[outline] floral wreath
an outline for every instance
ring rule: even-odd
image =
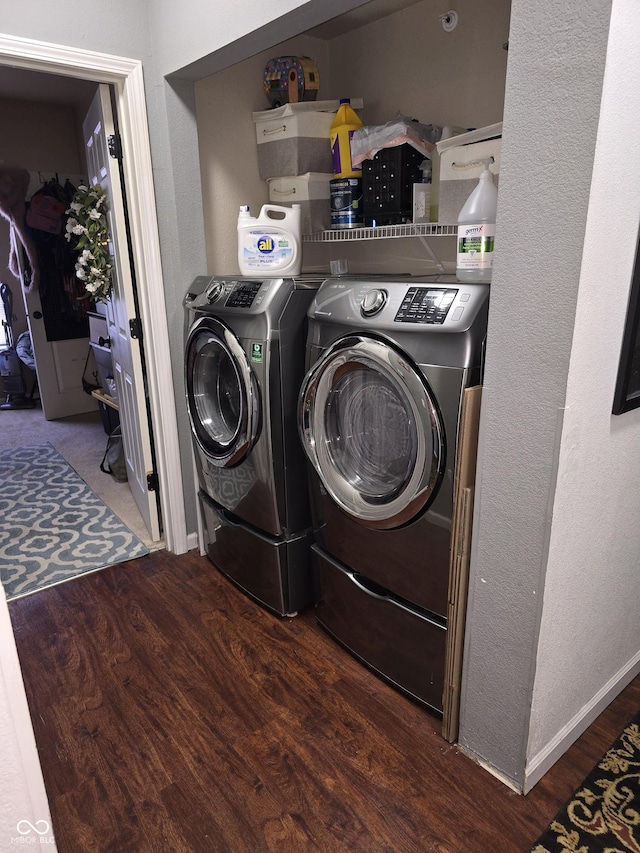
[[[112,268],[106,217],[104,210],[106,199],[103,189],[98,185],[88,186],[80,185],[77,189],[69,208],[66,212],[69,216],[66,226],[66,239],[70,242],[75,240],[75,247],[79,254],[75,266],[77,278],[84,282],[86,296],[80,298],[91,298],[104,302],[109,298],[112,288],[111,274]]]

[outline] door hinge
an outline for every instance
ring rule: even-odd
[[[121,161],[122,159],[122,149],[120,136],[117,134],[112,134],[107,137],[107,141],[109,153],[112,158]]]
[[[142,324],[140,318],[136,317],[129,321],[130,334],[132,339],[142,339]]]
[[[154,472],[150,472],[152,473],[147,474],[147,483],[148,491],[158,491],[159,484],[157,474]]]

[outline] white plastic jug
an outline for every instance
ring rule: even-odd
[[[238,236],[238,263],[242,275],[251,276],[269,276],[300,275],[302,263],[301,240],[301,207],[298,203],[289,207],[268,204],[262,206],[259,217],[251,217],[249,206],[240,206],[237,226]]]
[[[480,176],[478,184],[467,200],[458,217],[457,242],[457,257],[456,276],[459,281],[470,283],[491,283],[495,239],[498,190],[494,183],[489,168],[490,160],[483,160],[484,169]]]

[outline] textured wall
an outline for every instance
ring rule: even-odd
[[[454,5],[458,15],[458,24],[452,32],[444,32],[438,17],[444,10],[438,0],[424,0],[416,5],[333,39],[330,44],[330,72],[332,87],[339,94],[347,83],[351,93],[365,96],[365,122],[373,124],[388,122],[399,112],[424,122],[443,126],[482,127],[502,121],[506,70],[508,55],[503,46],[509,36],[511,0],[459,0]]]
[[[601,91],[610,5],[609,0],[549,0],[542,5],[515,0],[512,13],[497,231],[498,247],[492,287],[486,375],[481,424],[479,472],[462,698],[461,743],[519,785],[523,779],[539,622],[544,588],[550,520],[552,516],[560,430],[565,401]],[[556,697],[566,716],[570,699],[564,695]]]
[[[640,410],[613,417],[611,409],[640,219],[640,172],[628,165],[640,162],[640,137],[637,119],[640,108],[640,93],[636,84],[640,29],[636,3],[622,0],[613,4],[612,25],[595,157],[572,349],[538,652],[528,757],[533,768],[544,759],[548,747],[574,716],[580,716],[607,687],[608,680],[629,678],[639,668],[640,654],[637,607],[640,596],[637,520],[640,515]]]

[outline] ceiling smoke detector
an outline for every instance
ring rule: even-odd
[[[445,32],[450,32],[454,30],[457,25],[458,21],[458,13],[454,10],[449,10],[449,11],[439,16],[439,19]]]

